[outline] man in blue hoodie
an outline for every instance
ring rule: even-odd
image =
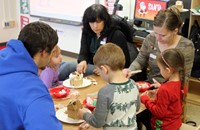
[[[43,83],[38,76],[38,69],[44,69],[49,61],[49,57],[52,51],[56,45],[58,41],[58,37],[56,31],[52,29],[49,25],[41,22],[34,22],[25,26],[21,31],[18,37],[18,40],[11,40],[7,43],[6,48],[0,51],[0,130],[62,130],[62,125],[58,120],[55,115],[55,111],[53,102],[51,97],[46,87]]]

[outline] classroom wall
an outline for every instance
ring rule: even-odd
[[[13,38],[17,38],[18,34],[20,30],[20,0],[0,0],[0,43],[5,42]],[[57,30],[59,37],[59,41],[58,45],[60,46],[62,50],[74,53],[79,53],[80,46],[81,30],[81,26],[77,26],[62,24],[55,23],[49,22],[45,22],[47,23],[55,29]],[[123,17],[125,16],[129,18],[129,19],[133,19],[134,7],[135,0],[120,0],[119,3],[123,5],[123,11],[119,11],[118,14],[119,15]],[[3,28],[3,25],[4,21],[15,21],[15,27],[11,28],[6,28],[8,29]],[[40,20],[38,18],[34,17],[29,17],[30,22],[36,21]],[[185,2],[188,0],[184,0],[185,7],[189,9],[190,5]],[[95,1],[101,3],[99,4],[104,4],[104,0],[97,0]],[[184,16],[189,16],[187,15],[186,15],[184,12]],[[171,0],[171,2],[175,1],[176,0]]]
[[[2,23],[4,19],[9,20],[15,20],[16,22],[16,26],[13,28],[7,29],[3,29],[3,26],[0,26],[0,43],[2,42],[6,42],[10,39],[13,38],[17,38],[18,34],[20,30],[20,16],[23,14],[20,14],[20,0],[0,0],[0,22]],[[58,44],[62,50],[69,52],[75,53],[79,53],[80,46],[81,30],[81,26],[77,26],[62,24],[42,21],[47,23],[55,29],[57,30],[59,37],[59,42]],[[123,5],[123,11],[119,11],[118,14],[119,15],[123,17],[125,16],[131,19],[133,19],[134,3],[135,0],[120,0],[118,3]],[[25,16],[29,17],[29,22],[37,21],[40,19],[36,17],[32,17],[25,15]],[[104,0],[97,0],[100,4],[104,4]],[[1,10],[3,10],[4,8],[5,12]]]
[[[62,50],[78,54],[80,49],[81,30],[81,26],[76,26],[63,24],[55,23],[44,21],[45,22],[52,26],[53,28],[57,30],[59,37],[59,42],[58,44],[59,46]],[[125,16],[130,18],[133,19],[134,1],[135,0],[120,0],[119,3],[123,5],[123,11],[119,11],[118,14],[119,15],[123,17]],[[38,21],[39,19],[35,17],[30,17],[30,21]],[[100,4],[104,4],[104,0],[100,0],[98,1]]]
[[[16,0],[0,0],[0,43],[6,42],[10,39],[13,38],[17,38],[19,30],[18,17],[18,4]],[[4,28],[3,24],[4,24],[5,21],[15,21],[15,27],[11,28]]]

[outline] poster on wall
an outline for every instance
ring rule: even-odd
[[[30,18],[29,13],[29,4],[28,0],[20,0],[20,14],[22,14],[20,17],[20,29],[21,29],[28,24],[29,24],[29,16]]]
[[[20,25],[21,25],[20,29],[21,29],[28,24],[29,24],[29,17],[24,16],[20,16]]]
[[[29,11],[28,0],[20,0],[20,13],[23,14],[29,14]]]

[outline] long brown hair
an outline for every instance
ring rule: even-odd
[[[163,52],[158,56],[157,57],[157,62],[158,62],[162,65],[173,69],[174,71],[179,72],[179,76],[181,81],[181,91],[185,91],[184,90],[185,82],[185,62],[183,53],[179,50],[174,48],[172,49],[168,49]],[[182,92],[181,92],[182,93],[182,97],[184,100],[184,96]]]

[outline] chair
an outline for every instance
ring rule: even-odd
[[[192,126],[184,123],[182,123],[182,125],[179,130],[200,130],[200,125],[197,127]]]

